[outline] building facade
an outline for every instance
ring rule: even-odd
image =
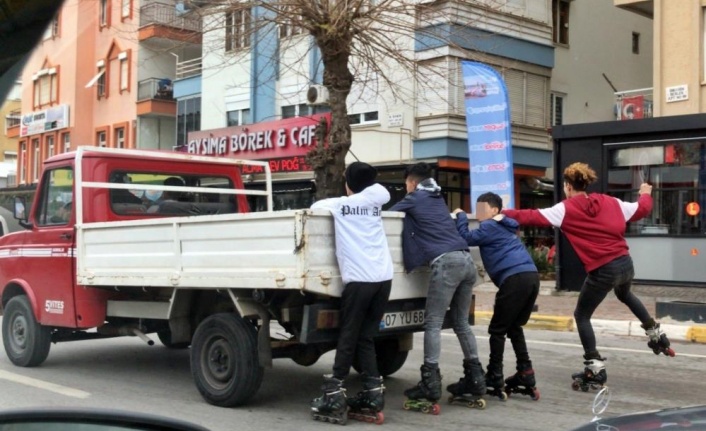
[[[17,185],[30,185],[37,182],[43,161],[54,155],[75,149],[79,144],[121,148],[135,148],[172,149],[175,141],[176,121],[176,102],[173,97],[172,82],[176,76],[177,57],[188,55],[192,45],[200,42],[200,22],[179,17],[176,3],[133,0],[67,0],[26,64],[22,74],[21,124],[17,126],[18,144]]]

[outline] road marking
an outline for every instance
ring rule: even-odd
[[[574,343],[570,343],[547,341],[533,340],[527,339],[526,342],[528,343],[568,347],[582,348],[581,344]],[[650,350],[621,348],[617,347],[598,346],[597,349],[600,351],[606,350],[611,351],[618,351],[636,353],[648,353],[654,355],[654,353]],[[679,353],[677,350],[676,357],[685,357],[706,359],[706,355]],[[457,337],[453,332],[442,332],[442,336],[450,336]],[[489,340],[489,336],[480,336],[476,335],[477,339]]]
[[[48,382],[32,378],[9,372],[0,370],[0,379],[1,379],[53,392],[58,394],[76,398],[84,399],[90,397],[90,393],[76,389]]]

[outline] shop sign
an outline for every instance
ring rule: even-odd
[[[319,123],[319,119],[323,117],[330,126],[331,113],[302,117],[291,118],[277,121],[265,122],[203,131],[189,132],[188,137],[188,144],[178,149],[190,154],[199,155],[208,155],[253,160],[268,160],[272,172],[290,172],[312,170],[305,162],[305,155],[317,145],[316,130]],[[260,167],[249,166],[243,170],[244,174],[262,172]]]
[[[20,127],[20,137],[43,133],[65,128],[69,126],[69,105],[64,104],[23,115]]]

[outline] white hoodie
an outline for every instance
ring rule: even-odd
[[[325,199],[314,203],[311,209],[327,209],[332,213],[335,222],[336,246],[336,254],[343,283],[347,284],[351,282],[380,282],[393,279],[393,267],[381,216],[382,206],[390,200],[390,195],[386,188],[378,184],[373,184],[362,191],[351,196]]]

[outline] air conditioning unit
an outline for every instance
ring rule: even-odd
[[[329,100],[329,94],[327,88],[323,85],[313,85],[308,88],[307,94],[307,101],[309,105],[321,105],[328,104]]]

